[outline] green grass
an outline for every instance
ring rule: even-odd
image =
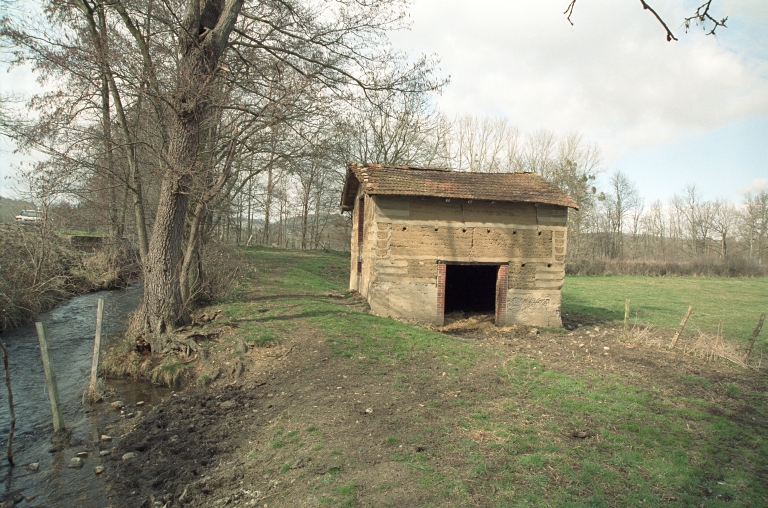
[[[256,329],[249,330],[249,333],[244,336],[245,341],[259,346],[263,346],[274,343],[279,342],[279,338],[273,330],[267,329],[260,329],[256,327],[252,327]],[[251,328],[249,325],[247,328]]]
[[[747,341],[751,335],[761,313],[768,312],[768,278],[716,278],[616,276],[604,277],[568,276],[563,287],[562,313],[570,312],[595,315],[615,320],[623,320],[625,299],[631,299],[630,312],[632,321],[672,329],[678,327],[689,306],[693,306],[693,312],[686,327],[688,331],[700,330],[713,336],[722,325],[724,337],[733,340]],[[759,340],[768,343],[768,334],[762,333]]]
[[[342,320],[337,312],[331,312],[328,304],[309,304],[314,311],[310,321],[325,331],[326,338],[334,353],[350,358],[364,359],[368,363],[394,364],[402,362],[418,361],[418,355],[452,356],[455,364],[466,366],[471,364],[477,359],[477,355],[466,341],[387,318],[380,318],[364,312],[348,311]]]
[[[720,506],[723,499],[738,500],[739,506],[762,505],[768,492],[761,482],[758,471],[768,456],[768,438],[750,430],[749,424],[739,424],[729,415],[715,417],[701,410],[697,402],[680,398],[665,400],[653,391],[632,386],[613,376],[596,374],[575,377],[541,369],[531,370],[537,364],[516,357],[502,373],[516,397],[496,400],[506,411],[487,418],[469,418],[469,431],[480,429],[509,437],[500,441],[497,448],[507,453],[487,451],[469,453],[472,475],[479,481],[494,482],[499,498],[514,500],[522,484],[532,504],[577,505],[591,499],[585,505],[598,506],[614,505],[605,500],[615,498],[620,506],[656,505]],[[552,417],[564,426],[587,427],[596,434],[584,442],[563,440],[558,425],[541,426],[541,418]],[[756,465],[749,473],[734,465],[738,463]],[[509,467],[508,457],[514,458],[515,467]],[[764,403],[758,413],[766,415]]]
[[[377,363],[391,364],[401,361],[410,361],[413,354],[426,355],[453,356],[456,364],[464,366],[471,364],[477,357],[466,341],[390,319],[383,319],[359,310],[340,308],[335,299],[329,299],[328,294],[344,295],[348,292],[349,270],[349,254],[337,252],[311,252],[259,247],[241,248],[242,254],[254,262],[246,282],[238,291],[239,299],[223,304],[223,313],[242,328],[245,341],[259,345],[267,345],[280,341],[291,332],[296,323],[304,321],[312,326],[323,330],[326,339],[335,354],[363,361],[365,365]],[[263,295],[258,301],[250,301],[242,295],[253,286],[261,287]]]
[[[349,279],[349,253],[330,251],[319,252],[315,251],[299,251],[262,247],[251,247],[242,250],[249,258],[259,260],[253,268],[258,273],[263,263],[269,263],[270,271],[277,266],[282,285],[281,289],[292,294],[298,294],[310,292],[329,291],[346,292]],[[265,270],[265,274],[271,273]]]
[[[321,505],[325,505],[345,507],[352,507],[357,505],[355,498],[355,492],[358,488],[358,486],[354,484],[349,484],[334,488],[332,496],[324,496],[319,498]]]

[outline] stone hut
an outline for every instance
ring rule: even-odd
[[[568,208],[577,209],[576,201],[534,173],[477,173],[372,164],[351,164],[348,168],[341,201],[342,211],[352,211],[352,232],[350,290],[356,290],[367,298],[373,313],[442,326],[445,314],[455,311],[495,313],[496,325],[561,326],[561,289],[564,279],[564,258],[566,253]]]

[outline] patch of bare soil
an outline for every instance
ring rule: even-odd
[[[466,462],[460,451],[443,446],[448,437],[481,442],[495,438],[480,431],[469,432],[447,422],[457,422],[466,411],[459,403],[462,399],[489,400],[503,382],[497,372],[498,357],[518,355],[537,359],[546,369],[564,373],[609,372],[640,386],[654,387],[662,398],[682,394],[716,401],[718,407],[734,410],[748,418],[748,410],[722,387],[733,382],[747,390],[759,388],[761,375],[720,362],[711,362],[639,342],[616,340],[624,331],[613,325],[589,323],[564,332],[523,327],[495,328],[490,317],[456,316],[442,331],[473,340],[476,348],[500,353],[461,377],[445,376],[446,365],[430,354],[392,369],[332,353],[332,345],[318,338],[317,329],[296,329],[291,341],[272,348],[250,348],[241,356],[243,368],[232,369],[230,353],[225,349],[208,360],[221,366],[221,375],[207,388],[174,394],[144,417],[119,443],[119,452],[112,455],[107,472],[111,501],[115,507],[239,506],[417,506],[446,503],[445,495],[425,487],[418,461],[419,454],[429,455],[434,474],[449,476]],[[490,501],[479,494],[461,498],[466,505],[487,506]]]

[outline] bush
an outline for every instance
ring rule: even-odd
[[[0,224],[0,234],[4,238],[0,245],[0,332],[32,320],[40,314],[52,308],[58,303],[76,294],[115,287],[136,276],[138,264],[129,245],[114,245],[106,244],[98,251],[86,252],[73,248],[67,238],[40,227],[14,224]]]
[[[725,261],[703,258],[685,262],[612,259],[600,260],[576,260],[567,262],[565,270],[567,275],[598,276],[623,275],[648,276],[688,276],[711,277],[768,277],[768,266],[758,264],[753,260],[740,256],[729,257]]]
[[[199,283],[192,297],[193,302],[196,306],[203,307],[230,295],[237,283],[240,266],[239,258],[233,252],[233,247],[221,244],[212,243],[205,246],[201,262],[203,268]]]
[[[78,253],[69,248],[64,240],[48,231],[44,234],[40,227],[11,224],[3,224],[0,228],[4,240],[0,244],[0,330],[13,328],[32,319],[37,315],[51,308],[58,302],[68,297],[69,293],[78,289],[83,281],[73,275],[71,271],[81,263]]]
[[[191,374],[191,370],[189,365],[179,360],[174,354],[170,354],[158,365],[150,372],[150,380],[154,383],[173,388],[181,385],[188,381]]]

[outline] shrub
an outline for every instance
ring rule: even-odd
[[[575,260],[567,262],[565,270],[567,275],[598,276],[623,275],[646,276],[688,276],[711,277],[768,277],[768,266],[761,265],[751,259],[740,256],[733,256],[723,261],[715,259],[703,258],[683,262],[671,261],[612,259],[584,260]]]
[[[205,247],[200,265],[204,268],[199,275],[197,287],[192,296],[193,303],[198,306],[206,306],[230,294],[236,285],[240,268],[239,260],[232,251],[232,247],[212,242]]]

